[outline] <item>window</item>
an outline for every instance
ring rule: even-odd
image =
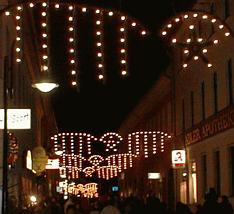
[[[204,80],[201,84],[201,97],[202,111],[202,120],[205,120],[205,115],[206,117],[205,112],[205,85]]]
[[[220,152],[218,151],[217,150],[214,154],[214,164],[215,180],[215,187],[218,197],[220,194],[220,184],[221,180],[220,173]]]
[[[216,11],[215,3],[213,2],[212,1],[210,8],[210,13],[214,15],[215,15]]]
[[[224,19],[227,19],[230,15],[230,4],[229,0],[223,0],[224,2]]]
[[[186,130],[185,129],[185,107],[184,98],[182,101],[182,131]]]
[[[233,80],[232,73],[232,61],[233,60],[229,59],[227,65],[227,81],[228,93],[228,97],[229,101],[228,99],[229,104],[232,104],[233,102],[233,94],[232,89],[233,91],[233,87],[232,78]]]
[[[203,195],[205,196],[207,189],[207,157],[206,155],[202,155],[202,161],[201,159],[202,165],[201,163],[202,171],[202,185]]]
[[[234,146],[230,147],[230,192],[231,196],[234,196]]]
[[[213,83],[214,97],[214,113],[217,113],[218,109],[218,101],[217,86],[217,74],[218,73],[214,72],[213,77]]]
[[[191,124],[193,127],[194,123],[194,93],[192,90],[190,94],[191,108]]]

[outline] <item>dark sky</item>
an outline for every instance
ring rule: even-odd
[[[63,81],[64,77],[61,70],[66,70],[65,65],[62,65],[64,57],[61,53],[51,62],[55,64],[54,69],[58,80],[61,86],[51,94],[59,131],[67,131],[88,132],[91,134],[103,134],[109,131],[116,131],[121,123],[137,102],[149,89],[156,80],[158,76],[166,67],[169,62],[169,58],[167,54],[166,45],[162,42],[158,36],[159,30],[167,20],[177,12],[183,11],[190,7],[194,1],[184,0],[167,0],[157,1],[153,0],[143,1],[134,0],[118,1],[104,0],[86,1],[82,3],[93,6],[104,6],[108,8],[120,9],[126,14],[137,19],[150,30],[151,35],[143,41],[132,41],[131,47],[132,53],[130,65],[130,73],[129,77],[125,79],[112,75],[104,85],[97,82],[89,78],[84,78],[81,83],[81,87],[79,91],[72,89]],[[54,38],[54,45],[58,48],[54,50],[54,56],[58,52],[60,47],[55,42],[61,43]],[[88,61],[87,66],[96,62]]]

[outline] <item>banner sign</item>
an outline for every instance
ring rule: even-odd
[[[7,112],[7,129],[31,129],[31,109],[8,109]],[[4,109],[0,109],[0,129],[4,129]]]

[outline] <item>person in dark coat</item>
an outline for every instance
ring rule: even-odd
[[[220,211],[225,214],[233,214],[233,208],[230,202],[229,201],[227,196],[226,195],[222,195],[224,196],[221,196],[221,201],[219,205],[220,205]]]

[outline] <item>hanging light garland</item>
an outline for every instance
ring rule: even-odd
[[[137,36],[143,37],[149,34],[147,31],[140,23],[129,16],[117,11],[112,11],[108,9],[93,7],[85,7],[81,5],[67,2],[53,2],[41,0],[34,2],[29,2],[17,4],[13,9],[17,11],[12,11],[12,8],[3,12],[8,16],[14,14],[16,26],[16,41],[15,46],[16,56],[15,60],[20,63],[22,59],[22,32],[23,24],[22,20],[23,12],[23,7],[26,5],[28,9],[32,11],[32,16],[34,16],[35,20],[40,20],[38,32],[40,36],[40,66],[42,72],[48,72],[50,60],[49,51],[51,48],[49,42],[50,34],[53,30],[54,26],[50,25],[49,16],[55,11],[66,16],[57,16],[61,19],[66,19],[65,26],[67,33],[68,57],[66,57],[69,70],[69,75],[70,83],[73,88],[79,87],[80,83],[80,70],[81,58],[78,59],[78,43],[79,45],[78,31],[79,29],[79,35],[83,34],[78,25],[78,20],[82,19],[82,16],[87,15],[84,19],[94,19],[95,25],[93,30],[95,31],[95,37],[89,42],[93,42],[96,49],[95,54],[96,54],[97,66],[94,71],[98,71],[98,79],[102,80],[106,79],[105,69],[107,62],[104,57],[108,54],[108,48],[104,48],[107,43],[104,38],[110,35],[103,35],[109,31],[107,30],[104,31],[104,26],[108,28],[118,28],[119,34],[118,40],[115,44],[120,52],[115,53],[119,56],[114,57],[120,62],[120,69],[119,73],[125,77],[128,73],[128,47],[127,38],[131,29],[139,33]],[[116,18],[120,21],[120,25],[116,25],[112,17]],[[82,12],[78,13],[78,8]],[[84,50],[79,49],[79,53]],[[106,23],[107,19],[109,24]]]
[[[75,6],[71,5],[68,5],[68,43],[69,61],[70,73],[71,79],[71,83],[72,87],[78,86],[77,85],[77,61],[76,63],[77,53],[76,55],[77,50],[76,46],[75,46],[77,42],[76,35],[77,30],[76,30],[78,26],[77,25],[75,13]]]
[[[16,37],[15,44],[16,58],[16,62],[19,63],[21,62],[22,52],[22,35],[21,37],[22,31],[22,19],[21,15],[23,10],[23,6],[22,5],[18,5],[16,8],[16,13],[15,17],[16,23]]]
[[[140,132],[136,132],[129,134],[128,139],[128,149],[129,149],[128,153],[131,154],[138,156],[143,153],[145,158],[148,158],[149,156],[150,155],[154,155],[159,153],[160,152],[164,152],[165,150],[165,141],[167,141],[171,139],[171,136],[164,132],[156,131],[142,131]]]
[[[96,46],[97,52],[96,50],[97,56],[96,55],[97,60],[97,67],[98,79],[100,80],[104,80],[105,76],[104,56],[104,45],[103,28],[103,11],[99,9],[96,9],[95,12],[95,16],[96,16],[95,20],[96,30],[95,34],[96,38]]]
[[[161,36],[165,38],[171,39],[171,44],[175,46],[179,46],[182,50],[183,56],[182,64],[182,68],[184,69],[188,68],[189,64],[191,60],[196,61],[200,59],[206,64],[208,68],[211,68],[213,64],[209,60],[207,54],[210,47],[216,46],[219,42],[217,36],[223,37],[227,37],[231,35],[231,31],[227,24],[218,18],[210,14],[202,12],[195,12],[191,11],[189,12],[183,13],[172,18],[163,28],[161,32]],[[182,29],[184,33],[183,33],[182,37],[180,33],[177,34],[177,29]],[[201,32],[202,25],[205,27],[206,31]],[[207,29],[212,32],[208,33]],[[178,36],[174,36],[175,33]]]
[[[127,139],[128,143],[127,149],[127,153],[118,153],[118,145],[124,141],[122,137],[118,134],[113,132],[109,132],[102,135],[99,139],[87,133],[60,133],[51,137],[51,142],[55,152],[61,144],[63,151],[60,158],[61,168],[59,177],[72,179],[79,178],[81,172],[87,177],[92,177],[97,173],[99,178],[110,179],[116,176],[118,172],[121,172],[126,169],[133,166],[133,159],[143,154],[146,159],[151,155],[156,155],[165,151],[165,143],[169,143],[171,137],[168,133],[159,131],[142,131],[140,132],[136,132],[129,134]],[[106,152],[103,156],[96,154],[91,154],[92,148],[97,141],[103,143]],[[106,158],[102,157],[107,156]]]
[[[127,31],[126,27],[127,23],[127,17],[123,15],[120,18],[121,24],[119,30],[120,40],[119,38],[120,44],[120,71],[122,76],[128,75],[127,74],[127,70],[128,72],[127,65],[127,35]]]

